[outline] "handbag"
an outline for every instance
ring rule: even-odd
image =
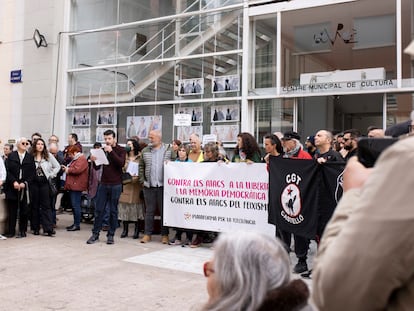
[[[49,196],[51,197],[55,197],[53,196],[57,195],[58,191],[57,186],[55,182],[54,178],[50,178],[49,176],[48,180],[49,190]]]
[[[122,184],[127,184],[132,183],[133,178],[132,177],[130,173],[126,172],[125,172],[123,173],[122,174]]]

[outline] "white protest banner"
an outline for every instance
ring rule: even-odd
[[[275,236],[275,226],[268,224],[268,173],[265,164],[259,163],[252,164],[240,163],[198,163],[168,162],[164,167],[164,226],[220,232],[237,231],[256,231]]]

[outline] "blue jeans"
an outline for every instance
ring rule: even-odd
[[[72,208],[74,220],[74,223],[75,227],[80,227],[81,217],[81,196],[82,192],[80,191],[70,191],[70,197]]]
[[[105,226],[109,226],[110,224],[109,225],[110,214],[110,210],[108,204],[106,204],[104,212],[103,223],[102,225]]]
[[[143,190],[145,203],[145,225],[144,234],[149,235],[153,234],[155,212],[158,207],[160,213],[161,221],[161,235],[169,235],[168,227],[163,227],[163,187],[157,187],[145,188],[144,186]]]
[[[102,227],[105,210],[106,205],[108,205],[109,211],[109,228],[107,236],[113,236],[117,227],[118,223],[118,203],[122,190],[122,184],[112,185],[99,184],[96,197],[95,215],[95,219],[94,224],[92,231],[95,234],[99,234]]]

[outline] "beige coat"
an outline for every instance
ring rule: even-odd
[[[326,229],[319,248],[313,275],[313,300],[320,310],[338,311],[402,310],[414,310],[414,136],[398,142],[383,153],[362,190],[352,189],[345,193]]]
[[[130,204],[141,203],[140,192],[142,190],[142,186],[138,183],[139,179],[138,176],[133,176],[132,183],[127,184],[123,185],[123,190],[120,196],[119,201],[121,203],[126,203]],[[128,166],[130,160],[127,156],[124,167],[123,171],[125,172]],[[139,163],[139,156],[135,157],[134,162]]]

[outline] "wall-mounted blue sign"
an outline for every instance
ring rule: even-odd
[[[13,70],[12,72],[11,70],[10,77],[10,82],[13,83],[17,83],[22,82],[22,70]]]

